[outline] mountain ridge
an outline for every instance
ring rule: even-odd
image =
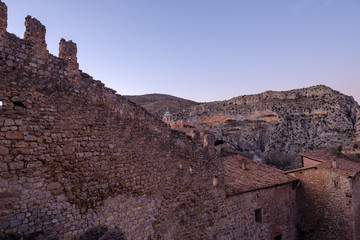
[[[350,141],[359,139],[360,127],[360,107],[353,97],[345,95],[338,91],[324,85],[318,85],[304,88],[285,91],[267,91],[262,93],[234,97],[227,100],[193,104],[187,107],[176,106],[174,112],[170,110],[176,119],[187,122],[200,124],[214,131],[216,139],[222,139],[231,147],[250,157],[258,156],[268,163],[283,166],[296,164],[287,159],[294,159],[299,152],[323,148],[342,146]],[[142,104],[150,113],[159,112],[164,109],[156,109],[157,101],[152,101],[152,108]],[[162,105],[166,101],[166,97],[162,96]]]

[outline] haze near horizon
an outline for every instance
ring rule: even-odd
[[[77,43],[80,68],[123,95],[133,95],[153,93],[162,93],[202,102],[228,99],[240,95],[259,93],[268,90],[281,91],[323,84],[353,97],[360,103],[360,0],[321,0],[235,1],[191,0],[175,1],[158,0],[152,1],[139,0],[131,1],[82,1],[65,0],[58,2],[39,0],[20,0],[14,1],[4,0],[8,7],[8,31],[23,37],[24,29],[24,17],[30,15],[40,20],[47,28],[46,36],[49,52],[58,56],[58,43],[62,37]]]

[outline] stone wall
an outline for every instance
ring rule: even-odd
[[[220,215],[224,217],[218,220],[227,229],[215,239],[252,239],[256,240],[261,239],[274,239],[275,236],[281,235],[281,239],[293,240],[297,239],[296,224],[296,218],[297,214],[296,207],[296,183],[291,183],[283,185],[247,192],[228,197],[222,204],[223,206],[220,210]],[[262,213],[262,223],[255,222],[255,210],[261,209]]]
[[[62,239],[72,238],[81,234],[95,226],[104,225],[110,228],[119,228],[124,232],[127,239],[163,238],[168,239],[211,239],[216,229],[216,224],[209,224],[216,216],[213,210],[224,195],[222,188],[222,166],[214,154],[203,148],[197,146],[183,134],[172,130],[164,123],[156,119],[141,108],[116,94],[114,90],[106,88],[100,81],[93,80],[90,76],[73,67],[76,63],[76,45],[70,42],[61,41],[61,58],[54,57],[46,51],[44,39],[45,29],[38,20],[27,16],[25,39],[20,39],[7,32],[2,33],[0,39],[0,99],[3,104],[0,110],[0,231],[25,234],[37,232],[53,232]],[[213,187],[213,179],[216,175],[219,182],[218,187]]]
[[[297,190],[297,202],[299,214],[298,227],[300,231],[300,239],[304,239],[308,240],[315,239],[319,240],[340,239],[354,239],[353,233],[352,200],[351,179],[346,176],[321,168],[312,168],[294,172],[295,177],[299,179],[301,183],[301,187]]]
[[[352,206],[354,219],[353,220],[354,232],[355,240],[360,240],[360,177],[358,173],[352,180]]]

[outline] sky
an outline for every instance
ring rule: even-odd
[[[347,95],[352,95],[360,104],[360,0],[101,0],[1,0],[8,5],[8,31],[22,38],[25,29],[24,20],[27,15],[35,17],[45,25],[47,30],[46,39],[49,52],[57,56],[60,39],[72,40],[78,44],[78,61],[81,69],[123,95],[135,95],[153,93],[162,93],[202,102],[228,99],[241,95],[254,94],[269,90],[282,91],[324,84]]]

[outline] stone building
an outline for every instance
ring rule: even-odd
[[[360,163],[354,162],[333,156],[321,151],[314,151],[300,154],[302,159],[303,168],[292,170],[286,173],[299,179],[301,183],[301,187],[297,191],[297,196],[296,200],[299,214],[298,218],[299,239],[347,239],[356,240],[360,238]]]
[[[226,233],[230,238],[225,239],[269,239],[273,240],[296,239],[296,218],[297,214],[296,205],[296,192],[298,181],[297,179],[286,175],[282,171],[259,162],[255,162],[251,159],[236,154],[224,157],[223,160],[225,172],[225,186],[227,198],[223,203],[226,213],[228,217],[224,219],[224,224],[230,231]]]

